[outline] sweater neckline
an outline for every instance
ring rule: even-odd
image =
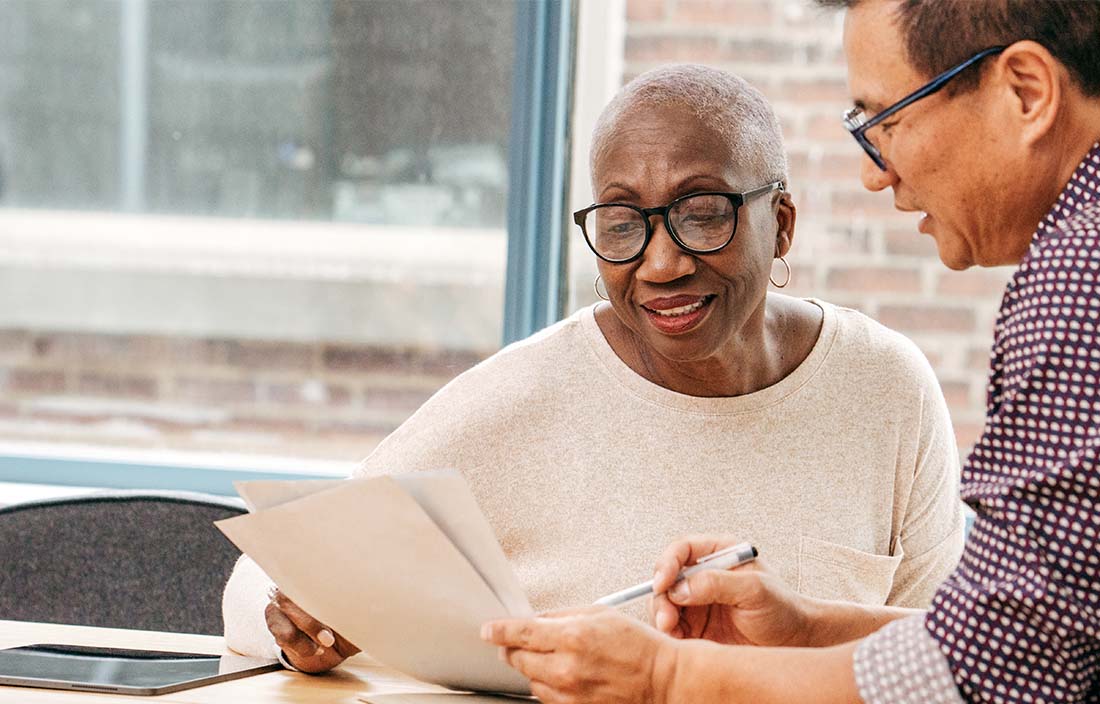
[[[676,410],[704,415],[729,415],[754,411],[779,403],[796,392],[814,376],[825,360],[836,336],[838,325],[835,307],[817,299],[804,299],[821,309],[823,316],[818,337],[806,358],[789,374],[772,385],[748,394],[731,397],[700,397],[679,393],[652,382],[635,372],[616,354],[604,335],[595,318],[596,303],[579,311],[581,327],[589,349],[598,365],[623,389],[642,400]]]

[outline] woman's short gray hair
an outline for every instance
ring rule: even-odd
[[[663,66],[642,74],[622,87],[601,113],[595,124],[591,145],[590,168],[594,170],[595,163],[613,133],[638,109],[673,106],[687,109],[727,141],[731,158],[747,158],[753,161],[762,182],[780,180],[787,181],[787,161],[778,120],[770,104],[760,91],[738,76],[715,68],[692,64]]]

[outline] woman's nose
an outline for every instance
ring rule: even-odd
[[[637,272],[639,278],[655,283],[666,283],[694,273],[696,266],[696,257],[678,246],[667,229],[663,218],[654,215],[652,237],[642,256]]]

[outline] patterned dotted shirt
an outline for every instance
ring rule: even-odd
[[[962,496],[978,514],[959,566],[939,590],[927,615],[898,622],[865,640],[856,651],[855,669],[861,695],[868,704],[920,702],[1100,702],[1100,445],[1100,145],[1096,143],[1034,234],[1030,249],[1005,291],[995,330],[986,425],[963,470]]]

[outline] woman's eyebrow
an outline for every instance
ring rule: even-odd
[[[682,195],[687,195],[689,192],[702,189],[705,190],[728,190],[729,186],[723,178],[716,176],[701,174],[695,174],[680,181],[674,190]]]
[[[634,189],[627,185],[619,182],[612,182],[607,184],[601,189],[600,194],[597,200],[601,201],[606,200],[606,192],[613,190],[618,190],[624,193],[626,198],[637,198],[637,193]]]

